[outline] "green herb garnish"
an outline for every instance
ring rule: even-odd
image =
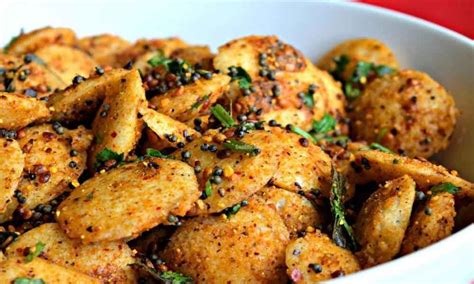
[[[30,251],[28,255],[26,256],[25,261],[26,263],[30,262],[36,257],[40,255],[43,250],[45,246],[45,244],[41,242],[37,242],[35,246],[34,251]]]
[[[124,155],[123,153],[119,154],[108,148],[105,148],[96,154],[96,158],[97,162],[96,163],[96,167],[97,167],[106,162],[110,160],[114,160],[119,164],[123,163],[124,159]]]
[[[292,125],[291,124],[290,130],[295,133],[313,142],[317,142],[317,139],[312,136],[311,134],[296,126]]]
[[[371,143],[369,147],[370,149],[374,150],[378,150],[382,152],[387,153],[394,154],[392,153],[394,152],[389,149],[377,143]]]
[[[330,115],[331,114],[326,113],[321,119],[322,120],[317,121],[313,120],[312,126],[312,130],[316,133],[326,133],[330,131],[334,130],[337,122],[335,118]]]
[[[159,51],[157,55],[154,56],[147,61],[148,64],[154,68],[158,66],[162,65],[167,69],[165,70],[169,70],[168,64],[173,60],[166,57],[165,57],[162,51]]]
[[[345,181],[343,177],[337,170],[333,168],[332,171],[332,182],[330,196],[330,200],[331,210],[333,214],[334,218],[332,238],[337,245],[341,247],[348,248],[355,250],[357,247],[357,243],[354,236],[352,228],[348,223],[345,217],[345,212],[343,202],[342,200],[346,190],[345,185]]]
[[[213,117],[217,118],[224,127],[227,128],[231,127],[235,125],[235,122],[229,113],[225,110],[223,106],[219,104],[218,104],[211,108],[211,113],[215,116]]]
[[[343,74],[345,70],[346,67],[350,61],[350,58],[346,55],[343,55],[332,58],[336,65],[336,67],[332,72],[331,70],[331,74],[336,80],[340,81],[343,81]]]
[[[35,278],[19,277],[20,278],[16,278],[13,282],[13,284],[45,284],[46,282],[42,279]]]
[[[314,106],[314,100],[313,93],[307,92],[308,93],[304,93],[304,95],[302,97],[303,103],[307,106],[311,108],[315,107]]]
[[[395,72],[395,69],[392,68],[385,65],[376,65],[374,68],[375,71],[378,76],[381,76]]]
[[[207,198],[208,197],[212,195],[212,185],[210,179],[208,179],[205,184],[205,188],[204,192]]]
[[[128,265],[135,269],[139,271],[147,276],[147,278],[151,278],[159,283],[174,284],[182,284],[193,283],[192,278],[184,275],[180,273],[171,271],[162,272],[158,272],[156,269],[152,268],[141,262],[138,262]]]
[[[238,203],[231,207],[224,209],[223,212],[226,216],[228,219],[234,215],[240,210],[242,206],[241,203]]]
[[[447,192],[452,194],[456,194],[459,190],[460,188],[456,186],[449,182],[445,182],[447,183],[442,183],[434,186],[430,189],[433,194],[439,194],[437,193]]]
[[[147,148],[146,151],[146,156],[152,157],[163,158],[167,159],[169,158],[173,158],[169,155],[162,154],[159,150],[158,150],[151,148]]]
[[[261,150],[255,146],[250,144],[244,143],[244,142],[232,139],[231,139],[224,141],[223,146],[225,148],[231,150],[235,152],[251,154],[251,155],[255,155],[259,154]]]
[[[176,284],[180,284],[191,283],[193,282],[191,277],[183,275],[183,274],[177,272],[169,271],[165,271],[167,272],[163,272],[160,276],[160,278],[166,281],[166,283]]]
[[[360,96],[361,94],[361,93],[360,89],[356,88],[352,85],[353,84],[349,82],[344,84],[344,91],[345,95],[349,100],[353,100]]]
[[[239,67],[232,66],[228,68],[229,70],[229,76],[231,76],[233,82],[234,81],[238,81],[239,88],[242,89],[247,89],[251,87],[251,84],[252,80],[249,74],[243,68],[239,66]],[[231,70],[234,70],[235,68],[236,72],[231,72]]]

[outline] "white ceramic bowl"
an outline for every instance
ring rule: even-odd
[[[357,37],[374,37],[387,43],[395,52],[402,66],[425,71],[442,84],[452,93],[462,113],[452,143],[448,149],[435,158],[443,164],[458,171],[468,180],[474,180],[474,97],[474,46],[473,41],[456,33],[433,24],[412,17],[362,4],[342,2],[317,2],[313,1],[295,2],[267,1],[260,2],[240,1],[173,1],[104,1],[80,0],[72,2],[64,1],[42,1],[2,0],[0,4],[0,41],[5,43],[23,27],[27,30],[47,25],[72,27],[80,36],[106,32],[115,33],[131,40],[141,37],[160,37],[176,35],[192,43],[210,44],[214,48],[236,37],[252,34],[275,34],[298,48],[311,58],[316,59],[333,46],[346,39]],[[334,281],[340,283],[469,283],[474,280],[474,225],[426,249],[377,267]]]

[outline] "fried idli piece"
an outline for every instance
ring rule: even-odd
[[[187,137],[197,138],[201,136],[199,132],[195,131],[193,128],[189,127],[185,124],[175,120],[167,116],[160,113],[149,108],[141,108],[139,111],[142,116],[142,119],[151,130],[152,133],[147,132],[148,137],[152,135],[157,136],[157,139],[153,139],[155,145],[154,149],[161,149],[167,147],[176,147],[176,144],[181,143],[187,143]],[[169,137],[176,137],[176,141],[175,141]]]
[[[231,79],[229,76],[221,74],[213,74],[212,79],[200,79],[195,82],[169,91],[162,95],[153,97],[149,102],[155,106],[156,106],[156,110],[161,113],[179,121],[184,122],[189,121],[209,111],[211,106],[219,99],[228,88],[228,85]]]
[[[70,196],[63,201],[58,208],[57,219],[59,224],[69,237],[75,239],[81,239],[83,243],[119,240],[137,237],[141,233],[158,225],[166,222],[175,216],[184,216],[200,195],[194,171],[191,167],[184,163],[176,160],[155,158],[141,162],[129,163],[94,177],[88,180],[73,191]]]
[[[309,199],[299,194],[272,186],[273,187],[266,187],[256,193],[258,197],[264,200],[265,203],[275,209],[284,222],[290,234],[291,239],[296,238],[298,233],[304,231],[309,227],[313,228],[323,224],[325,218],[311,202]]]
[[[124,49],[116,54],[115,62],[115,66],[118,67],[124,66],[126,64],[130,61],[134,62],[139,56],[144,54],[150,51],[160,51],[165,57],[169,57],[174,50],[189,46],[184,41],[179,38],[175,37],[169,37],[171,38],[155,39],[141,39],[137,40],[134,44]]]
[[[211,183],[207,198],[197,203],[197,205],[190,213],[191,215],[204,214],[219,212],[244,200],[265,186],[276,173],[281,157],[282,150],[276,135],[263,131],[254,131],[244,136],[240,141],[258,148],[260,152],[257,154],[241,153],[229,150],[225,150],[223,141],[211,143],[213,138],[206,134],[202,139],[197,139],[185,146],[181,153],[190,152],[190,158],[186,160],[192,167],[199,165],[203,170],[196,174],[202,191],[206,192],[207,184]],[[216,184],[211,182],[212,172],[218,168],[222,170],[221,183]],[[204,144],[214,145],[217,150],[213,152],[207,150],[203,151],[200,147]],[[217,134],[214,139],[219,139],[221,134]]]
[[[133,253],[124,241],[104,242],[86,245],[77,240],[69,239],[56,223],[45,223],[21,235],[12,243],[5,250],[7,257],[19,256],[18,257],[27,255],[29,250],[40,242],[44,244],[42,252],[38,257],[43,258],[61,266],[68,267],[98,279],[105,283],[135,283],[135,273],[129,265],[134,263]]]
[[[87,79],[79,84],[74,84],[62,91],[55,93],[49,97],[48,104],[53,113],[52,116],[53,120],[56,120],[67,123],[75,123],[90,119],[94,116],[100,105],[106,96],[112,96],[120,92],[121,85],[120,80],[126,75],[130,73],[130,71],[123,69],[114,69],[100,76],[99,75]]]
[[[213,54],[208,46],[193,45],[187,47],[179,48],[173,51],[170,56],[172,58],[180,58],[187,61],[193,66],[198,66],[203,69],[208,70],[213,70],[213,64],[212,62],[215,55]]]
[[[346,56],[349,60],[342,74],[344,80],[349,80],[353,74],[358,62],[362,61],[379,65],[384,65],[396,69],[400,67],[393,51],[384,43],[378,40],[370,38],[360,38],[356,39],[350,39],[339,44],[324,55],[319,61],[317,65],[320,68],[329,72],[336,70],[336,63],[334,59],[339,57]]]
[[[0,208],[0,214],[6,213],[8,205],[12,203],[14,193],[20,181],[25,162],[25,156],[22,151],[19,144],[16,140],[0,138]]]
[[[161,256],[172,270],[191,276],[196,283],[287,283],[284,261],[285,248],[289,239],[289,234],[283,222],[273,209],[254,198],[247,206],[241,208],[236,214],[226,218],[219,216],[202,216],[191,219],[177,229]]]
[[[373,181],[380,183],[406,175],[414,179],[418,188],[424,191],[428,190],[433,186],[443,183],[449,182],[460,188],[456,195],[460,198],[466,197],[474,198],[474,184],[463,179],[457,176],[455,172],[450,172],[442,166],[433,164],[425,160],[413,159],[394,154],[381,152],[376,150],[360,150],[354,153],[354,158],[351,163],[348,173],[348,177],[349,181],[359,184],[364,184]]]
[[[130,42],[118,36],[110,34],[99,34],[101,35],[96,35],[82,38],[78,40],[78,44],[79,48],[89,54],[99,65],[104,66],[114,66],[116,59],[116,55],[131,46]]]
[[[293,124],[306,130],[310,130],[312,119],[319,120],[325,113],[329,113],[339,121],[345,114],[344,106],[345,100],[339,83],[335,82],[328,74],[318,69],[295,48],[281,41],[275,36],[249,36],[233,40],[220,47],[213,63],[216,69],[224,73],[228,73],[231,67],[242,67],[252,79],[251,88],[240,88],[236,80],[231,86],[231,91],[228,96],[228,100],[233,102],[233,111],[234,115],[251,113],[251,118],[259,119],[268,121],[272,119],[286,119],[276,121],[283,125]],[[252,113],[251,109],[262,110],[257,113]],[[279,114],[280,110],[285,114]]]
[[[350,274],[359,271],[360,267],[356,257],[350,251],[338,246],[327,236],[317,230],[312,233],[307,233],[304,237],[295,239],[290,242],[286,249],[286,257],[287,273],[290,279],[295,283],[314,283]]]
[[[428,199],[423,206],[420,206],[414,215],[406,232],[402,245],[401,254],[405,255],[433,244],[451,235],[454,225],[454,220],[456,213],[454,205],[454,198],[452,194],[446,192],[437,194]]]
[[[5,69],[4,73],[0,75],[0,88],[3,91],[21,93],[31,97],[42,98],[47,97],[55,90],[64,88],[68,85],[60,79],[61,78],[51,71],[47,65],[39,58],[32,54],[28,54],[22,57],[18,57],[6,54],[0,54],[0,68]]]
[[[98,64],[87,54],[79,49],[67,46],[59,45],[48,45],[37,50],[35,53],[49,68],[52,71],[60,77],[62,81],[71,84],[75,76],[88,77],[91,72]]]
[[[410,177],[405,175],[399,178],[389,181],[372,194],[364,203],[358,215],[354,230],[356,238],[362,249],[356,253],[363,268],[368,268],[389,261],[398,254],[409,222],[415,196],[415,181]]]
[[[454,130],[458,113],[453,97],[437,82],[425,73],[413,70],[403,70],[398,72],[378,78],[368,84],[361,96],[354,101],[354,110],[350,112],[352,135],[355,140],[363,140],[370,143],[379,142],[396,152],[403,153],[410,157],[421,157],[428,158],[444,149],[448,146]]]
[[[57,265],[42,258],[38,257],[29,262],[25,262],[25,257],[12,257],[0,263],[0,279],[2,279],[2,283],[36,283],[59,284],[100,284],[101,282],[97,279],[91,277],[76,270]],[[19,281],[29,281],[27,282],[17,282]]]
[[[92,124],[92,128],[95,138],[94,143],[89,153],[88,162],[88,168],[92,173],[95,169],[96,161],[96,155],[106,148],[120,154],[124,154],[125,157],[134,149],[141,135],[142,125],[142,120],[138,118],[138,110],[146,104],[145,92],[143,88],[139,72],[135,70],[133,70],[122,77],[119,81],[119,92],[106,96]]]
[[[50,112],[44,102],[21,94],[15,93],[0,92],[0,103],[2,106],[0,109],[0,128],[13,130],[22,128],[34,122],[47,120],[50,116]]]
[[[65,128],[60,125],[43,124],[24,129],[25,135],[18,139],[19,144],[25,155],[25,167],[23,171],[23,177],[20,182],[18,189],[27,200],[21,207],[33,208],[40,204],[50,201],[66,191],[71,182],[76,182],[79,177],[85,169],[87,151],[92,141],[92,136],[90,131],[81,126],[77,129],[71,130]]]
[[[320,147],[309,141],[303,144],[299,141],[302,137],[298,135],[279,128],[272,128],[272,133],[278,136],[278,140],[283,150],[283,155],[277,172],[273,178],[272,183],[279,187],[296,192],[300,191],[309,192],[321,193],[328,198],[331,185],[331,159]]]
[[[32,53],[42,47],[49,45],[55,44],[71,46],[75,44],[77,39],[75,34],[73,30],[66,28],[59,28],[45,27],[40,29],[34,30],[27,33],[21,34],[14,41],[10,43],[6,50],[8,54],[21,55],[28,53]]]

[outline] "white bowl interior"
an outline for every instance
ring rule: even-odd
[[[48,25],[72,27],[80,36],[109,32],[117,34],[131,40],[141,37],[163,37],[177,35],[191,43],[208,44],[215,48],[229,40],[240,36],[252,34],[274,34],[297,47],[314,60],[336,44],[346,39],[357,37],[374,37],[387,43],[395,52],[403,67],[425,71],[447,88],[455,98],[457,106],[462,112],[452,143],[448,149],[435,158],[450,169],[456,169],[468,180],[474,180],[474,130],[474,100],[471,96],[474,92],[474,54],[473,41],[442,28],[410,17],[365,5],[351,3],[266,1],[257,3],[229,1],[223,2],[198,1],[193,2],[123,1],[98,1],[84,0],[71,2],[63,1],[7,1],[2,4],[5,8],[0,19],[0,41],[5,43],[23,27],[28,30]],[[429,279],[438,283],[468,283],[473,277],[474,268],[472,264],[473,247],[470,242],[474,238],[472,226],[458,234],[431,248],[380,267],[345,278],[340,281],[359,282],[363,280],[371,283],[381,279],[385,282],[417,282]],[[456,263],[447,269],[447,263]]]

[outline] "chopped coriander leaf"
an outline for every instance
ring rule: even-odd
[[[375,71],[378,76],[381,76],[395,72],[395,69],[392,68],[388,66],[384,65],[376,65],[374,68]]]
[[[209,95],[206,95],[202,97],[199,97],[197,100],[191,107],[192,110],[198,109],[203,103],[209,100]]]
[[[168,65],[172,60],[168,58],[163,55],[163,52],[160,51],[159,53],[148,60],[147,62],[150,66],[155,67],[162,65],[168,70]]]
[[[234,81],[238,80],[239,88],[242,89],[246,89],[250,88],[252,80],[249,74],[243,68],[239,66],[239,67],[232,66],[228,68],[229,70],[229,76],[231,76],[232,80],[233,81]]]
[[[39,278],[33,278],[21,277],[17,277],[13,282],[13,284],[46,284],[46,283],[43,279]]]
[[[151,148],[147,148],[146,151],[146,156],[152,157],[165,158],[171,158],[171,156],[163,154],[158,150]]]
[[[355,83],[360,83],[364,84],[366,82],[367,78],[370,74],[374,67],[374,65],[375,64],[362,61],[359,61],[357,64],[353,74],[351,78],[351,81]]]
[[[158,272],[156,269],[152,268],[141,262],[137,262],[129,265],[136,270],[137,270],[146,275],[150,278],[160,283],[176,284],[180,284],[193,283],[192,278],[184,275],[180,273],[171,271],[162,272]]]
[[[208,179],[205,184],[205,188],[204,192],[207,198],[208,197],[212,195],[212,187],[210,179]]]
[[[354,100],[355,99],[361,95],[361,91],[355,87],[349,82],[348,82],[344,84],[344,93],[346,97],[350,100]]]
[[[3,49],[4,53],[7,53],[9,48],[18,40],[18,38],[24,34],[24,32],[23,27],[20,31],[20,34],[16,36],[13,36],[10,40],[4,47]]]
[[[164,280],[168,283],[175,284],[180,284],[191,283],[193,282],[191,277],[183,275],[183,274],[177,272],[169,271],[165,271],[167,272],[163,272],[160,276],[160,278]]]
[[[456,194],[459,190],[459,187],[456,186],[449,182],[445,183],[442,183],[434,186],[430,189],[433,194],[441,193],[443,192],[447,192],[452,194]]]
[[[233,140],[235,139],[229,139],[231,140],[226,140],[223,144],[224,148],[231,150],[235,152],[243,153],[247,153],[252,155],[256,155],[260,153],[260,149],[253,145],[245,143],[241,141]]]
[[[218,104],[211,108],[211,112],[221,123],[226,129],[235,125],[235,122],[229,113],[225,110],[223,106],[219,104]]]
[[[377,143],[374,143],[370,144],[369,148],[373,150],[378,150],[382,152],[387,153],[394,154],[392,153],[394,152],[389,149]]]
[[[303,103],[307,106],[311,108],[315,107],[314,106],[314,98],[313,93],[307,92],[302,96]]]
[[[335,79],[339,81],[343,81],[343,74],[347,65],[350,61],[350,58],[346,55],[342,55],[340,56],[334,57],[333,59],[334,63],[335,61],[336,67],[331,73]]]
[[[336,119],[329,114],[325,113],[321,120],[317,121],[313,120],[312,125],[313,129],[311,130],[317,133],[326,133],[335,129],[336,123]]]
[[[296,126],[292,125],[291,124],[290,130],[291,128],[291,131],[313,142],[317,142],[317,139],[315,138],[309,133]]]
[[[29,254],[27,256],[26,255],[25,262],[30,262],[36,257],[40,255],[43,250],[45,246],[45,244],[41,242],[37,242],[33,250],[30,250]]]
[[[333,214],[334,218],[332,238],[337,245],[341,247],[348,248],[355,250],[357,247],[357,243],[354,236],[352,228],[348,223],[345,217],[345,212],[343,202],[343,196],[345,193],[345,181],[342,175],[333,168],[332,171],[332,182],[330,196],[330,200],[331,210]]]
[[[223,213],[225,214],[227,218],[229,218],[233,215],[234,215],[239,211],[242,206],[241,203],[239,203],[231,207],[224,209]]]
[[[86,195],[86,200],[90,201],[91,200],[93,199],[93,193],[95,192],[91,192]]]
[[[119,154],[108,148],[104,148],[103,150],[96,154],[96,159],[99,163],[103,163],[110,160],[114,160],[118,162],[116,163],[120,163],[124,161],[124,155],[123,153]]]

